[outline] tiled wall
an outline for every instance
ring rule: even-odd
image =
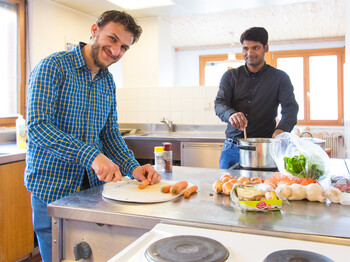
[[[219,87],[208,87],[198,86],[196,87],[175,87],[153,88],[125,88],[117,89],[117,104],[119,123],[159,123],[161,118],[165,117],[173,121],[174,124],[215,125],[226,125],[215,115],[214,106],[214,100]]]

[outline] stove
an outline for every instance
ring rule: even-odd
[[[160,262],[163,261],[171,262],[186,261],[193,261],[210,262],[214,261],[219,262],[223,262],[227,260],[229,253],[225,246],[219,242],[215,240],[206,237],[189,235],[180,235],[176,236],[173,236],[161,239],[153,243],[146,249],[145,253],[145,257],[150,261]]]
[[[150,260],[149,254],[160,242],[158,241],[173,239],[177,241],[182,238],[203,237],[220,243],[223,257],[227,249],[228,257],[224,260],[207,260],[210,261],[243,262],[286,261],[307,261],[311,262],[315,261],[319,262],[324,261],[331,262],[329,261],[339,262],[344,261],[344,258],[350,254],[350,247],[341,245],[330,244],[308,241],[283,238],[259,235],[200,228],[175,225],[165,224],[158,224],[150,231],[146,233],[120,252],[108,260],[108,262],[131,262],[138,261],[142,262],[159,261],[171,261],[173,260]],[[301,260],[300,255],[298,260],[266,260],[277,253],[285,253],[287,249],[292,254],[296,249],[299,253],[314,253],[318,258],[323,257],[329,260]],[[186,242],[182,245],[176,242],[175,246],[180,247],[183,253],[193,249],[193,245]],[[183,260],[178,259],[173,261],[192,261],[190,260]]]
[[[303,250],[279,250],[281,251],[277,251],[270,254],[265,258],[264,262],[280,262],[284,261],[291,262],[333,262],[333,260],[332,260],[327,257],[317,253]]]

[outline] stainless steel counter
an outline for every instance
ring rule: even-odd
[[[124,138],[126,140],[134,139],[139,140],[163,140],[187,142],[222,142],[222,144],[225,140],[225,134],[220,132],[221,133],[215,132],[170,132],[172,133],[166,132],[140,132],[130,135],[125,135]]]
[[[213,194],[212,183],[227,171],[223,170],[199,168],[175,167],[172,174],[164,174],[163,179],[185,180],[199,186],[199,192],[186,200],[182,197],[169,202],[150,204],[126,203],[105,199],[101,195],[103,186],[86,190],[66,197],[54,202],[48,206],[48,215],[56,218],[90,222],[101,224],[114,225],[150,230],[156,224],[160,222],[197,227],[255,234],[275,236],[337,244],[350,245],[350,206],[343,206],[339,204],[332,204],[328,206],[324,203],[304,201],[290,201],[290,204],[284,204],[281,212],[251,212],[244,214],[235,211],[228,196]],[[229,172],[237,177],[242,175],[251,176],[257,176],[264,178],[271,176],[270,172],[237,170]]]
[[[14,162],[25,160],[26,149],[18,149],[16,145],[16,143],[10,143],[8,144],[0,144],[0,164],[5,164],[9,163]]]

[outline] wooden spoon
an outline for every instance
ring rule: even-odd
[[[244,127],[244,140],[247,140],[246,127]]]

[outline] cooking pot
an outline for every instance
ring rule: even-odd
[[[308,141],[314,143],[318,145],[323,149],[325,150],[325,145],[326,141],[322,139],[317,138],[313,138],[312,134],[310,132],[306,131],[302,133],[301,134],[300,136],[302,140]],[[305,134],[308,134],[312,137],[301,137]]]
[[[258,169],[272,169],[277,168],[276,164],[270,153],[270,149],[272,138],[250,138],[246,139],[240,139],[238,142],[238,147],[240,150],[240,164],[243,168]]]

